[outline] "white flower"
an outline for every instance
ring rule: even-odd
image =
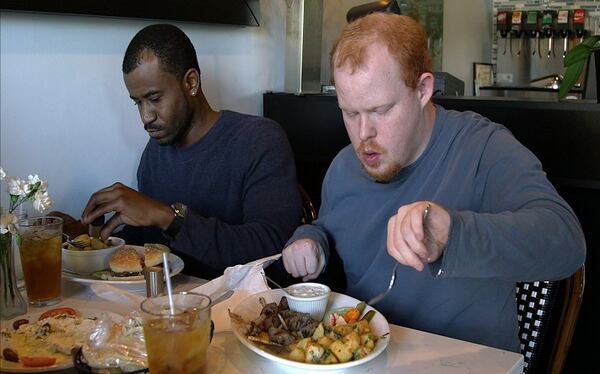
[[[28,183],[31,185],[33,185],[38,182],[42,182],[37,174],[34,175],[29,175],[28,178]]]
[[[26,192],[25,189],[27,185],[28,184],[24,181],[14,177],[8,177],[7,180],[7,185],[8,191],[10,195],[19,196],[26,196]]]
[[[10,203],[8,213],[13,213],[24,201],[32,201],[36,210],[43,212],[51,206],[52,202],[47,190],[48,186],[47,182],[40,179],[38,175],[29,175],[27,181],[12,177],[7,177],[3,169],[0,166],[0,179],[7,182],[7,189],[10,195]],[[2,216],[3,223],[2,230],[5,232],[9,230],[9,226],[4,221],[6,217]]]
[[[40,212],[44,211],[50,207],[52,203],[52,200],[47,191],[44,191],[40,190],[35,193],[33,202],[34,208]]]
[[[7,214],[3,214],[0,218],[0,234],[4,234],[8,232],[15,233],[16,233],[17,216],[13,214],[9,213],[5,213]]]

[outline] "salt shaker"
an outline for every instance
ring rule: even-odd
[[[149,267],[145,269],[144,273],[146,284],[146,293],[147,297],[156,297],[161,295],[164,291],[164,273],[162,268],[158,267]]]

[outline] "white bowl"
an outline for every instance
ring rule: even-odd
[[[318,321],[321,321],[327,308],[329,298],[331,291],[329,287],[323,284],[307,282],[292,285],[286,288],[286,296],[290,309],[299,312],[306,313],[310,313],[312,318]]]
[[[62,252],[62,266],[63,270],[82,275],[88,275],[96,271],[108,269],[110,257],[118,249],[124,246],[125,242],[123,239],[115,237],[109,237],[113,245],[109,247],[102,249],[79,251],[66,249],[63,245]]]

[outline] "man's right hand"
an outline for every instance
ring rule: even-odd
[[[284,266],[287,272],[291,274],[294,278],[302,277],[303,281],[307,281],[318,277],[322,271],[325,265],[325,254],[321,246],[311,239],[301,239],[294,242],[285,248],[282,253]]]
[[[135,226],[155,226],[165,230],[173,220],[174,216],[172,209],[167,205],[157,200],[151,198],[121,183],[118,182],[110,186],[95,192],[90,198],[86,206],[82,215],[82,223],[89,224],[96,218],[107,213],[114,212],[114,214],[104,225],[100,233],[101,237],[105,240],[120,224],[125,224]]]

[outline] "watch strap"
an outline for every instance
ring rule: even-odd
[[[167,229],[163,232],[172,238],[174,238],[182,228],[186,213],[186,206],[180,203],[176,203],[171,205],[171,209],[173,210],[174,218]]]

